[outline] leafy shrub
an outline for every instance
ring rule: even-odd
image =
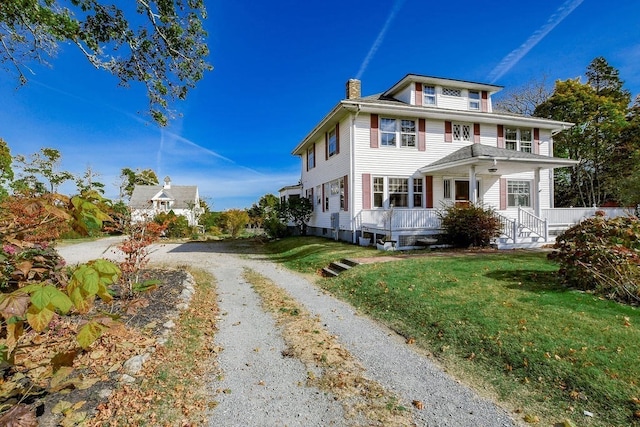
[[[264,220],[263,225],[265,231],[270,238],[280,238],[288,236],[290,234],[287,225],[281,221],[277,216],[271,216]]]
[[[176,238],[180,238],[187,237],[191,234],[192,230],[188,222],[187,218],[181,215],[177,215],[172,211],[165,213],[159,213],[154,217],[154,221],[158,224],[167,226],[164,232],[165,237]]]
[[[555,249],[548,257],[560,263],[559,276],[565,284],[579,289],[591,291],[604,297],[624,302],[639,303],[640,299],[640,222],[637,217],[621,217],[606,219],[600,212],[595,217],[589,218],[570,228],[556,238]]]
[[[248,213],[244,210],[236,209],[230,209],[221,213],[220,221],[225,231],[230,234],[232,238],[236,238],[242,230],[244,230],[249,222],[249,217]]]
[[[500,222],[495,216],[493,210],[480,205],[470,204],[461,206],[451,205],[446,207],[440,214],[442,228],[445,230],[447,241],[456,247],[467,247],[471,246],[482,247],[489,246],[492,239],[499,236],[500,232]]]

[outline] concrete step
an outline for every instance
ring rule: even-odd
[[[321,273],[323,277],[337,277],[339,274],[339,272],[333,270],[330,268],[326,267],[321,270]]]
[[[357,261],[347,258],[343,258],[341,261],[342,263],[352,267],[359,265],[361,264]]]
[[[335,271],[339,271],[339,272],[347,270],[351,268],[351,266],[346,264],[339,261],[335,261],[330,263],[329,268]]]

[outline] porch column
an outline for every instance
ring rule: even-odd
[[[534,172],[534,176],[532,192],[532,201],[534,209],[534,213],[537,217],[541,218],[540,195],[539,191],[540,185],[540,174],[541,168],[535,168]]]
[[[472,204],[476,204],[478,199],[476,191],[477,186],[476,175],[475,165],[471,165],[469,169],[469,200]]]

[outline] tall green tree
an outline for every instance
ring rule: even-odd
[[[0,201],[4,200],[9,194],[8,190],[9,184],[13,181],[14,177],[12,166],[12,157],[7,143],[0,137]]]
[[[121,181],[120,188],[120,198],[126,197],[130,198],[136,185],[158,185],[159,181],[155,172],[151,169],[142,169],[144,170],[136,169],[135,171],[129,168],[122,168],[120,177]]]
[[[206,60],[209,52],[205,39],[207,34],[203,27],[206,11],[203,0],[143,0],[120,2],[93,0],[2,0],[0,7],[0,61],[11,65],[20,83],[26,83],[30,62],[48,63],[55,54],[60,44],[74,44],[94,67],[108,71],[119,79],[121,85],[126,86],[132,82],[140,82],[146,86],[150,114],[157,123],[165,125],[170,114],[169,103],[177,99],[184,99],[188,93],[211,67]]]
[[[79,194],[87,193],[92,191],[96,191],[100,194],[104,195],[104,191],[105,185],[95,179],[100,177],[100,174],[94,171],[89,164],[82,176],[75,177],[76,184]]]
[[[582,83],[578,78],[557,82],[552,96],[546,101],[538,106],[535,111],[535,116],[576,123],[572,128],[554,137],[554,156],[567,157],[578,160],[579,164],[569,169],[559,169],[555,171],[556,184],[556,206],[599,206],[608,201],[617,201],[619,197],[613,184],[620,179],[621,170],[614,162],[620,141],[619,136],[628,123],[625,118],[630,99],[629,92],[624,89],[617,70],[607,64],[605,58],[595,58],[587,69],[588,82]]]
[[[74,180],[75,176],[71,172],[59,170],[62,156],[59,150],[52,148],[42,148],[37,152],[30,155],[31,156],[17,155],[13,158],[18,177],[11,185],[14,191],[30,191],[37,194],[54,193],[58,191],[59,186],[68,181]]]
[[[614,162],[624,175],[620,176],[618,180],[613,180],[612,184],[619,195],[620,201],[624,206],[640,206],[640,95],[638,95],[627,116],[628,125],[623,130],[620,135],[620,142],[614,154]]]

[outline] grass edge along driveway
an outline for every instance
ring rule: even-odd
[[[417,345],[432,353],[449,372],[476,389],[494,396],[502,406],[512,409],[523,421],[545,425],[616,426],[621,425],[640,426],[640,313],[638,309],[602,299],[590,294],[564,288],[556,280],[557,265],[547,260],[545,253],[527,251],[449,252],[358,266],[332,279],[319,279],[320,285],[364,313],[381,321]],[[297,271],[310,273],[341,257],[362,257],[379,256],[382,252],[317,238],[289,238],[267,245],[272,258]]]

